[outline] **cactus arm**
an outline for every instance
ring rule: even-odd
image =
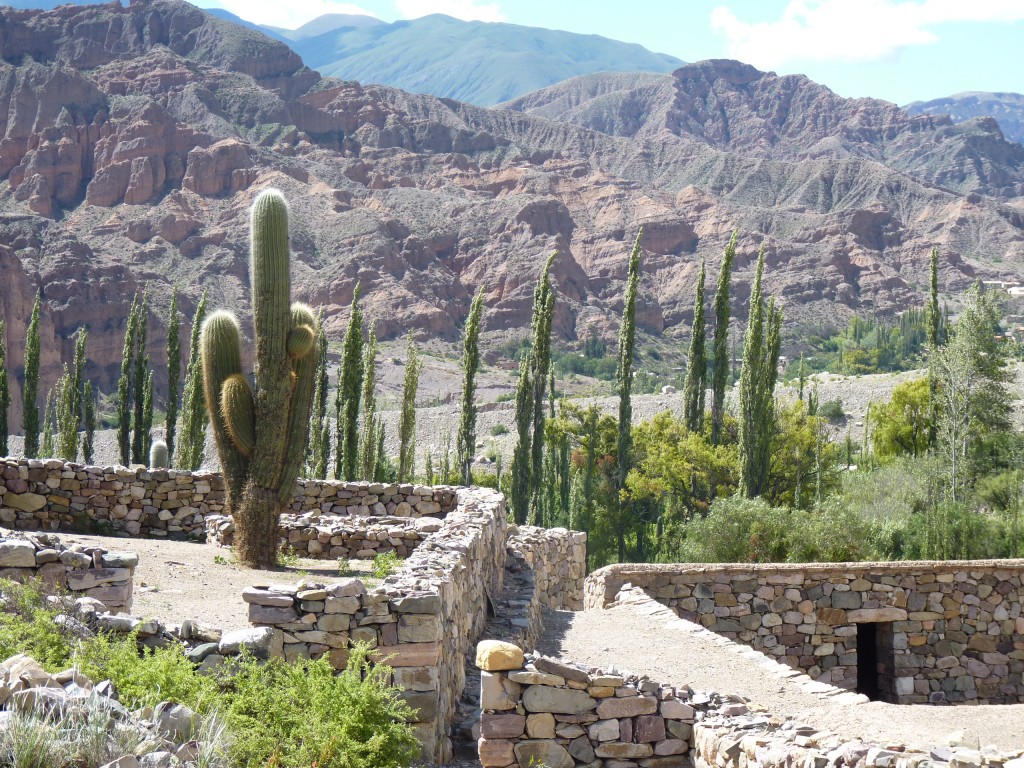
[[[222,386],[230,376],[241,375],[240,331],[237,319],[230,312],[218,311],[209,316],[202,326],[200,344],[205,400],[214,434],[221,466],[224,472],[230,494],[234,499],[239,497],[246,473],[247,458],[234,447],[220,408]]]
[[[287,353],[287,339],[292,327],[290,305],[290,260],[288,246],[288,208],[283,196],[276,190],[266,190],[257,197],[252,207],[251,250],[251,284],[255,339],[255,444],[250,460],[250,479],[256,486],[277,491],[282,475],[287,437],[286,424],[291,397],[290,374],[292,366]]]
[[[293,495],[295,479],[298,475],[304,460],[309,437],[309,416],[315,384],[317,362],[316,355],[307,354],[291,362],[295,385],[292,393],[288,420],[287,445],[285,460],[278,493],[281,503],[288,503]],[[308,328],[312,330],[312,341],[310,352],[314,346],[320,331],[317,320],[310,308],[304,304],[294,303],[291,309],[293,328]]]
[[[250,385],[242,374],[234,374],[225,380],[221,388],[220,405],[227,432],[235,448],[246,458],[251,456],[255,443],[255,407],[253,394]]]
[[[169,467],[168,452],[168,447],[165,441],[157,439],[153,441],[150,447],[149,458],[149,465],[150,469],[165,469]]]
[[[297,325],[289,332],[287,342],[287,350],[289,357],[293,362],[307,356],[314,348],[316,341],[316,332],[313,326],[305,324]]]

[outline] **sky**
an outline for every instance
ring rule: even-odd
[[[846,97],[872,96],[903,104],[971,90],[1024,92],[1024,0],[632,0],[628,3],[610,0],[358,0],[354,4],[332,0],[191,0],[202,7],[222,7],[249,21],[292,29],[324,13],[365,13],[389,22],[441,12],[462,19],[560,29],[632,42],[689,61],[731,57],[779,74],[803,74]]]

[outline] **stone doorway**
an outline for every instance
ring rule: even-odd
[[[864,622],[856,624],[857,678],[857,691],[872,700],[886,701],[898,703],[898,694],[896,687],[892,622]]]

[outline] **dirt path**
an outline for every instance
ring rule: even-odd
[[[283,568],[269,571],[254,571],[235,564],[230,550],[193,542],[150,539],[133,539],[60,533],[60,538],[65,544],[80,543],[103,546],[109,549],[138,553],[140,561],[135,573],[132,614],[177,623],[189,618],[222,630],[248,627],[247,608],[241,597],[244,588],[262,583],[278,583],[293,584],[303,578],[329,583],[339,580],[337,561],[301,559]],[[357,567],[357,560],[350,564]]]
[[[538,648],[543,653],[607,669],[610,665],[666,683],[689,684],[696,690],[740,695],[774,715],[790,717],[849,739],[858,738],[881,745],[900,744],[925,749],[947,745],[950,735],[960,730],[977,746],[993,745],[1002,750],[1024,750],[1024,704],[995,706],[902,706],[878,702],[851,704],[852,694],[837,696],[808,693],[796,677],[780,677],[761,654],[708,633],[685,631],[667,609],[655,614],[633,605],[618,605],[609,609],[580,612],[545,611],[545,629]]]

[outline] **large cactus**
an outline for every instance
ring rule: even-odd
[[[281,505],[289,500],[306,451],[316,360],[313,352],[319,331],[316,317],[307,305],[290,302],[290,262],[288,244],[287,204],[279,191],[267,189],[256,198],[251,211],[251,248],[250,271],[255,339],[254,388],[242,371],[240,329],[237,319],[227,311],[216,311],[204,322],[201,335],[201,353],[205,396],[228,492],[227,504],[236,525],[235,548],[239,561],[251,567],[270,567],[276,562],[277,526]]]

